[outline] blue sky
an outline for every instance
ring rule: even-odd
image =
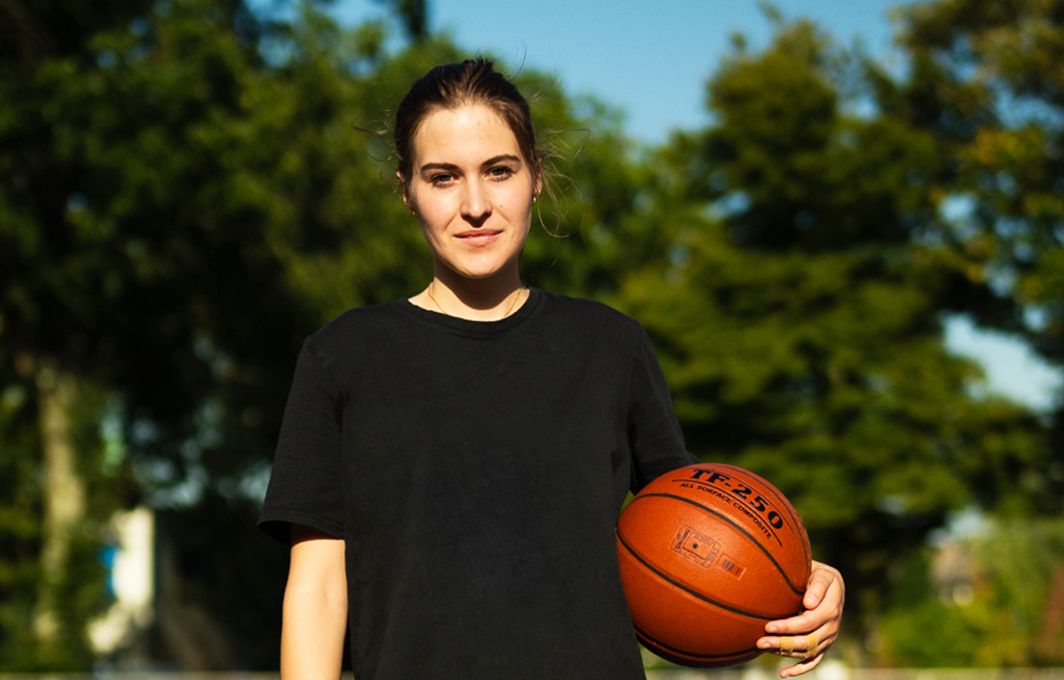
[[[752,49],[766,44],[773,28],[755,0],[541,0],[516,2],[475,0],[428,0],[430,28],[448,32],[462,48],[495,56],[508,68],[525,67],[552,74],[569,93],[591,94],[622,111],[628,133],[649,145],[665,140],[670,130],[704,126],[708,118],[703,106],[705,82],[730,49],[732,34],[743,33]],[[1045,366],[1020,345],[1003,336],[978,332],[960,318],[947,323],[947,339],[954,351],[979,359],[987,369],[989,389],[1041,408],[1048,408],[1061,384],[1059,374]],[[842,46],[860,42],[868,52],[887,63],[901,64],[891,45],[890,9],[902,3],[891,0],[777,0],[772,3],[786,18],[809,17]],[[384,16],[383,6],[371,0],[338,0],[335,13],[345,24]]]
[[[753,47],[767,43],[772,27],[754,0],[541,0],[517,2],[474,0],[429,0],[431,28],[450,33],[461,47],[499,57],[510,69],[524,65],[554,75],[569,93],[590,93],[626,112],[626,129],[634,136],[650,143],[662,141],[674,127],[694,127],[706,121],[703,86],[722,57],[730,51],[730,36],[736,32],[746,35]],[[891,29],[887,14],[895,3],[884,0],[777,0],[774,4],[786,18],[804,16],[813,19],[841,44],[848,45],[859,39],[872,54],[888,57]],[[368,0],[339,0],[335,12],[344,22],[353,22],[386,14],[378,3]]]

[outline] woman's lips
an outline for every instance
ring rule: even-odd
[[[463,240],[466,243],[473,245],[485,245],[494,241],[502,232],[501,230],[478,230],[463,232],[456,234],[456,238]]]

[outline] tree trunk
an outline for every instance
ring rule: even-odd
[[[77,380],[73,374],[65,372],[52,361],[42,361],[34,368],[41,434],[43,515],[41,563],[42,577],[34,623],[35,632],[41,642],[55,642],[62,631],[59,613],[59,590],[67,575],[71,542],[83,516],[85,505],[84,481],[77,472],[75,447],[70,414],[78,396]]]

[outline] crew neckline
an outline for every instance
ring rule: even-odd
[[[417,306],[407,298],[400,299],[400,308],[409,314],[420,320],[434,325],[447,327],[456,330],[480,335],[492,333],[509,329],[520,324],[533,314],[540,304],[543,297],[542,291],[534,287],[528,287],[529,293],[525,301],[508,316],[502,319],[485,321],[466,319],[427,309]]]

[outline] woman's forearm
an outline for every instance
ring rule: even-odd
[[[284,597],[281,644],[281,680],[336,680],[340,677],[348,608],[346,580],[343,564],[343,541],[323,539],[319,540],[305,540],[293,544],[290,569]]]
[[[298,594],[286,589],[281,640],[281,680],[335,680],[340,677],[347,610],[346,600],[340,603],[326,596],[315,594]]]

